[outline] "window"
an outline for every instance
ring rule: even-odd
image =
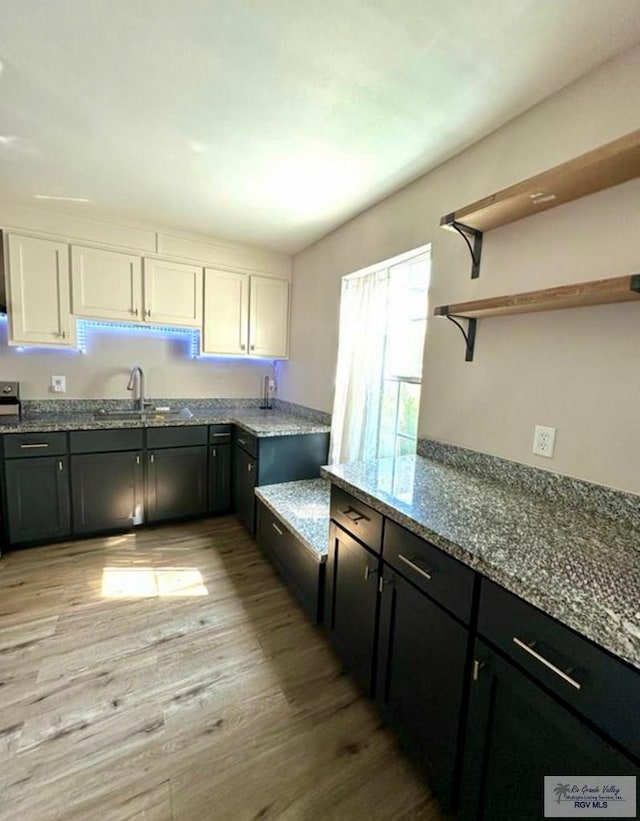
[[[423,348],[427,314],[427,296],[430,268],[429,248],[421,249],[343,278],[340,318],[340,333],[332,431],[331,462],[357,461],[415,453],[420,399]]]

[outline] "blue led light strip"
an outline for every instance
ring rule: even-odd
[[[200,355],[199,329],[174,326],[156,325],[137,323],[129,323],[88,320],[77,320],[77,349],[83,353],[87,353],[88,341],[87,336],[90,331],[97,331],[127,334],[135,333],[181,339],[188,343],[190,356],[197,359]]]

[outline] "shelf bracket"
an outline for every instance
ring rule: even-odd
[[[468,317],[446,314],[447,319],[457,326],[464,337],[466,349],[465,354],[465,361],[469,362],[473,361],[475,342],[477,319]],[[466,331],[458,320],[467,320],[467,327]]]
[[[447,216],[447,224],[454,230],[459,233],[467,245],[472,260],[471,279],[479,278],[482,248],[483,232],[459,222],[454,219],[452,214]],[[473,241],[473,245],[471,244],[470,237]]]

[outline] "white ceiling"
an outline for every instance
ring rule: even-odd
[[[639,0],[218,0],[0,0],[0,193],[23,202],[89,216],[151,223],[294,252],[605,60],[640,41]],[[86,204],[34,199],[35,195],[87,198]]]

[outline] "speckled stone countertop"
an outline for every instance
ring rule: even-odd
[[[579,507],[557,503],[504,483],[418,456],[410,456],[367,463],[344,464],[322,468],[323,475],[392,520],[429,541],[614,654],[640,669],[640,522],[609,519]]]
[[[255,489],[255,494],[315,556],[321,562],[326,562],[330,512],[330,483],[322,478],[263,486]]]
[[[78,430],[101,430],[131,428],[206,425],[210,424],[231,423],[258,437],[270,437],[316,433],[326,433],[330,431],[329,426],[287,413],[280,413],[269,410],[263,411],[252,409],[246,411],[235,409],[227,410],[221,409],[211,413],[200,412],[188,419],[176,418],[149,415],[145,420],[131,419],[96,418],[93,414],[70,414],[66,415],[46,414],[36,418],[24,419],[20,422],[0,424],[0,433],[14,433],[47,432]]]

